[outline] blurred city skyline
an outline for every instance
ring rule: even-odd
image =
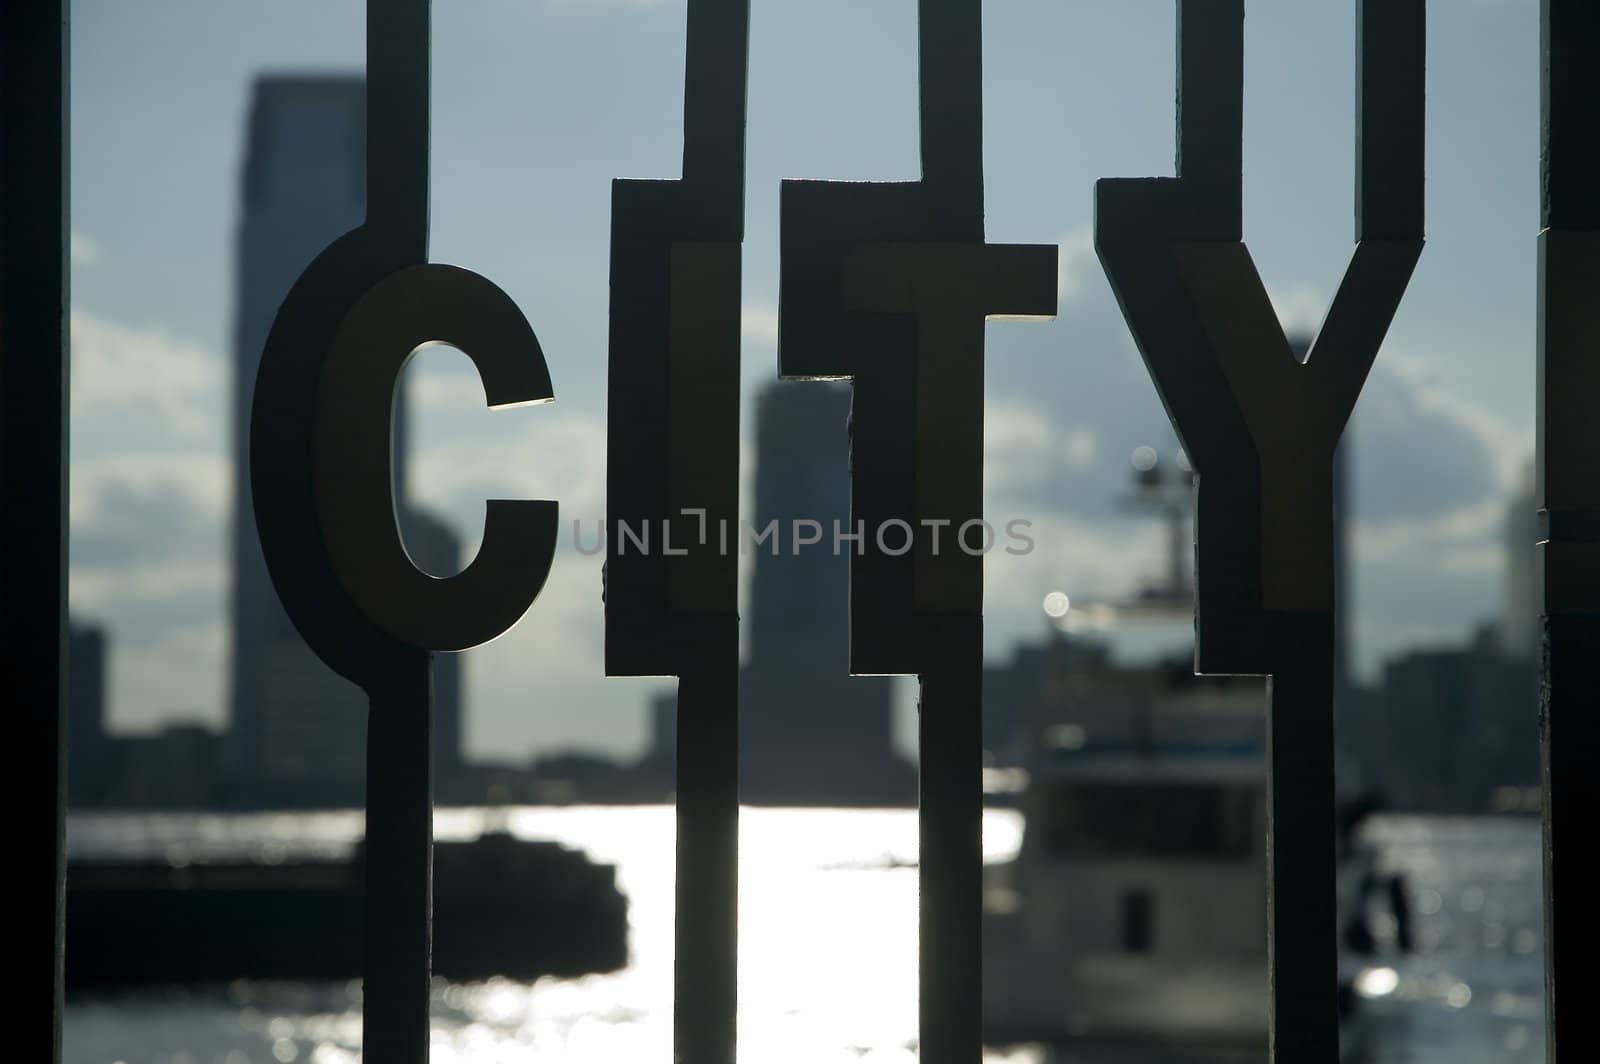
[[[238,236],[247,108],[254,79],[276,71],[361,73],[365,5],[297,3],[224,10],[185,1],[136,8],[102,2],[75,4],[73,83],[73,612],[107,625],[112,639],[108,695],[116,727],[141,730],[173,718],[223,724],[227,709],[234,242]],[[428,351],[412,371],[411,483],[416,500],[447,515],[473,552],[486,496],[558,498],[564,525],[603,517],[607,251],[611,178],[679,173],[683,5],[666,0],[554,0],[435,11],[432,258],[479,270],[517,298],[542,340],[556,386],[554,407],[490,414],[464,357]],[[1431,13],[1428,248],[1352,422],[1354,642],[1359,673],[1416,644],[1454,644],[1503,609],[1505,507],[1532,449],[1538,6],[1530,0],[1476,0]],[[1164,529],[1119,509],[1134,445],[1176,446],[1089,244],[1093,179],[1171,173],[1172,4],[1057,5],[1029,0],[986,11],[986,152],[990,239],[1061,243],[1060,318],[1050,326],[997,324],[988,331],[987,509],[1032,520],[1038,549],[1025,557],[991,555],[986,566],[989,657],[1041,633],[1046,593],[1088,598],[1127,593],[1162,572]],[[753,508],[755,396],[775,378],[778,179],[788,177],[895,179],[916,175],[915,5],[780,2],[753,8],[744,330],[744,513]],[[1353,14],[1349,5],[1296,1],[1254,6],[1247,24],[1245,233],[1287,326],[1313,329],[1351,248]],[[466,658],[466,750],[479,756],[580,747],[625,756],[645,747],[647,694],[667,684],[603,677],[599,557],[580,555],[567,537],[544,593],[517,630]],[[900,684],[901,745],[910,691]]]

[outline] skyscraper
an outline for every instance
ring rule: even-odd
[[[1512,659],[1530,661],[1538,659],[1542,635],[1539,609],[1536,564],[1537,544],[1541,537],[1538,507],[1534,485],[1534,470],[1531,461],[1522,470],[1506,511],[1505,538],[1504,605],[1499,627],[1499,638],[1502,650]]]
[[[278,307],[301,271],[329,242],[361,223],[364,209],[365,90],[359,77],[265,77],[255,83],[244,163],[242,213],[236,244],[234,438],[235,492],[233,558],[232,725],[225,748],[225,768],[233,793],[245,804],[347,803],[359,800],[362,790],[366,704],[361,692],[322,664],[303,642],[280,605],[268,575],[256,531],[249,476],[249,431],[253,390],[262,350]]]
[[[891,679],[849,676],[847,601],[850,543],[834,552],[834,524],[849,532],[848,386],[811,383],[777,383],[761,394],[757,419],[756,528],[779,521],[777,553],[770,543],[754,548],[749,634],[749,657],[741,675],[741,792],[748,801],[788,804],[877,804],[915,801],[915,773],[892,749]],[[821,529],[821,542],[795,549],[795,521],[815,521]]]
[[[247,805],[360,804],[363,794],[367,703],[363,692],[325,666],[305,644],[280,605],[267,572],[256,531],[249,477],[249,431],[254,383],[265,341],[281,302],[302,270],[331,242],[363,221],[365,192],[365,91],[360,76],[270,76],[257,80],[250,111],[242,179],[242,212],[236,247],[234,422],[234,498],[231,677],[232,726],[224,746],[224,768],[232,801]],[[459,566],[460,542],[444,523],[407,505],[404,492],[406,437],[403,402],[397,404],[394,437],[397,499],[411,552],[431,571],[454,572]],[[434,681],[440,775],[458,768],[460,743],[459,664],[451,655],[439,657]]]
[[[106,727],[106,671],[108,640],[103,627],[74,619],[70,626],[68,641],[67,746],[70,762],[68,774],[68,799],[70,805],[83,806],[97,802],[105,791],[106,773],[111,760],[111,746]]]

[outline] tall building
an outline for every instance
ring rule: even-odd
[[[1517,489],[1507,507],[1505,530],[1506,565],[1504,575],[1504,604],[1498,635],[1503,652],[1514,659],[1531,661],[1539,657],[1541,637],[1536,569],[1536,546],[1541,536],[1532,463],[1523,469]]]
[[[73,621],[69,629],[67,701],[68,801],[73,806],[93,805],[102,797],[113,748],[105,725],[106,712],[105,683],[107,640],[104,629],[99,626]]]
[[[1537,689],[1538,675],[1533,659],[1505,654],[1493,628],[1485,625],[1463,646],[1412,650],[1389,661],[1384,668],[1383,711],[1387,728],[1372,759],[1381,788],[1397,810],[1449,813],[1479,813],[1491,811],[1504,792],[1521,792],[1536,797],[1540,774]],[[1525,811],[1537,810],[1536,800]]]
[[[749,614],[749,656],[741,675],[741,791],[747,801],[783,804],[859,804],[904,803],[915,800],[915,769],[892,750],[892,679],[849,676],[848,631],[848,542],[837,555],[833,549],[834,522],[849,528],[848,386],[811,383],[777,383],[761,394],[758,411],[755,527],[779,521],[779,550],[774,554],[770,543],[755,548]],[[792,531],[796,520],[815,521],[823,529],[821,542],[795,549]]]
[[[249,430],[253,390],[262,350],[279,305],[302,270],[333,240],[363,222],[365,189],[365,90],[360,76],[273,76],[257,80],[250,111],[242,179],[242,217],[236,245],[234,436],[234,498],[231,678],[232,726],[224,744],[224,770],[231,802],[247,805],[359,804],[363,798],[367,701],[361,691],[325,666],[307,647],[281,607],[266,570],[257,535],[249,481]],[[427,571],[448,576],[460,568],[460,540],[442,521],[408,504],[405,493],[406,429],[405,403],[396,405],[395,443],[396,497],[408,549]],[[435,670],[436,766],[444,788],[461,768],[460,662],[456,655],[438,655]]]
[[[326,667],[304,643],[279,603],[266,569],[256,530],[249,477],[249,431],[253,390],[263,346],[281,301],[306,265],[338,236],[360,224],[364,216],[365,102],[361,77],[265,76],[255,83],[245,150],[241,223],[236,240],[234,438],[235,495],[233,541],[231,693],[232,725],[224,750],[225,771],[235,800],[247,805],[347,803],[360,801],[364,772],[366,703],[361,691]]]

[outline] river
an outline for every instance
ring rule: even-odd
[[[916,1058],[916,820],[911,811],[746,809],[741,824],[739,1058],[749,1064],[913,1064]],[[1368,998],[1353,1034],[1371,1063],[1530,1064],[1543,1060],[1539,829],[1532,819],[1386,817],[1370,828],[1385,863],[1406,874],[1417,913],[1415,955],[1383,959],[1362,983]],[[574,845],[617,868],[619,884],[630,900],[630,965],[619,973],[565,981],[434,984],[432,1059],[438,1064],[606,1064],[671,1060],[673,815],[669,807],[440,810],[439,836],[469,836],[491,826]],[[352,1064],[360,1058],[359,987],[238,984],[212,991],[164,991],[72,1000],[66,1012],[64,1040],[66,1064]],[[361,832],[359,813],[262,816],[83,816],[68,824],[74,852],[195,853],[244,849],[340,850]],[[991,810],[985,817],[985,858],[1000,861],[1017,850],[1022,824],[1017,814]],[[1025,1047],[991,1055],[991,1061],[1030,1064],[1058,1060],[1042,1049]]]

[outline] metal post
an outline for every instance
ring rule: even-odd
[[[65,0],[0,4],[0,637],[9,692],[11,742],[28,766],[14,774],[16,909],[11,956],[26,989],[19,1002],[16,1058],[59,1061],[63,978],[65,740],[67,592],[68,372],[68,15]]]
[[[329,246],[304,270],[279,309],[263,351],[253,402],[250,450],[254,512],[268,570],[285,610],[308,645],[328,666],[365,689],[369,697],[363,1027],[364,1055],[383,1064],[425,1064],[429,1054],[432,804],[431,740],[432,654],[475,647],[506,631],[526,612],[541,589],[554,556],[558,515],[555,502],[489,500],[482,547],[471,567],[443,580],[418,571],[404,549],[396,522],[391,446],[396,382],[412,352],[427,341],[451,342],[475,362],[490,407],[551,400],[554,394],[542,348],[524,316],[504,292],[470,270],[427,263],[429,0],[368,0],[367,218]]]
[[[1340,437],[1422,250],[1425,13],[1423,0],[1358,0],[1357,245],[1332,306],[1303,363],[1290,347],[1242,239],[1243,0],[1179,0],[1178,177],[1104,180],[1097,185],[1096,246],[1142,354],[1196,471],[1197,673],[1270,675],[1268,806],[1270,1047],[1274,1061],[1335,1064],[1338,1056],[1333,714],[1335,633],[1334,457]]]
[[[920,915],[919,1002],[920,1058],[926,1064],[971,1064],[981,1058],[982,982],[981,920],[982,904],[982,737],[981,733],[982,617],[969,617],[950,624],[929,641],[930,660],[920,678],[919,727],[919,871]]]
[[[1268,773],[1268,936],[1270,987],[1270,1041],[1276,1061],[1293,1062],[1338,1059],[1337,1006],[1331,998],[1337,981],[1337,913],[1335,852],[1331,831],[1336,822],[1333,708],[1333,619],[1325,614],[1281,619],[1274,637],[1273,670],[1269,682]]]
[[[686,1064],[732,1064],[736,1050],[738,908],[738,693],[737,628],[721,661],[708,661],[702,670],[686,671],[680,680],[677,745],[674,1027],[674,1060]]]
[[[850,558],[850,670],[857,675],[916,674],[921,686],[919,817],[921,890],[920,1051],[925,1062],[972,1064],[981,1054],[981,670],[982,557],[968,537],[982,517],[984,322],[993,315],[1052,317],[1056,306],[1056,247],[985,244],[983,231],[981,25],[980,0],[921,0],[918,10],[922,180],[878,185],[786,180],[782,192],[782,297],[780,305],[780,374],[789,378],[852,378],[851,446],[852,524],[864,526],[861,551]]]
[[[619,180],[614,184],[611,247],[607,500],[606,675],[678,676],[676,763],[677,864],[675,905],[674,1059],[682,1064],[732,1064],[736,1052],[739,789],[737,555],[739,468],[741,256],[744,229],[745,138],[749,0],[690,0],[686,17],[683,177],[679,180]],[[629,547],[623,536],[643,532],[652,548]]]
[[[372,709],[368,725],[364,870],[363,1058],[375,1062],[426,1060],[430,1033],[433,804],[432,769],[429,745],[416,739],[431,732],[431,655],[415,653],[406,661],[396,661],[371,688]]]
[[[1590,956],[1600,940],[1600,916],[1593,905],[1592,874],[1588,874],[1589,816],[1597,802],[1591,755],[1600,739],[1600,670],[1600,461],[1600,249],[1600,6],[1588,0],[1543,0],[1541,39],[1543,115],[1538,343],[1538,504],[1542,528],[1537,567],[1543,629],[1540,707],[1544,785],[1547,1061],[1572,1063],[1594,1059],[1597,1041],[1582,998]]]

